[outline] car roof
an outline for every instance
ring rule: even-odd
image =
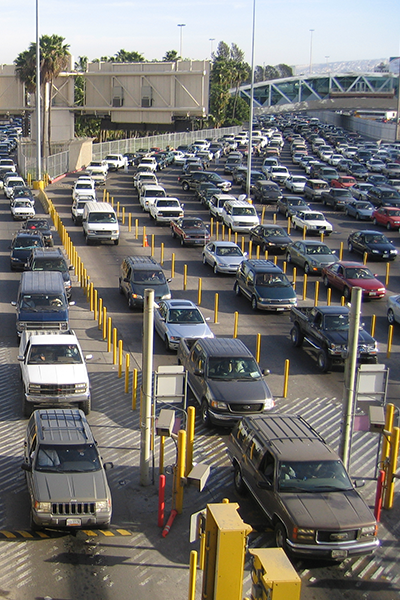
[[[187,308],[196,309],[198,308],[195,303],[189,300],[185,300],[184,299],[180,300],[164,300],[163,303],[169,308]]]
[[[197,340],[210,356],[223,357],[241,357],[246,356],[251,357],[252,355],[250,351],[244,343],[239,338],[202,338]]]
[[[283,273],[282,269],[269,260],[263,259],[251,259],[244,261],[244,262],[255,270],[262,273],[266,272],[277,273]]]

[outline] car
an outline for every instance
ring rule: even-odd
[[[30,188],[26,186],[22,186],[17,186],[13,187],[12,194],[10,200],[21,200],[21,199],[30,201],[33,207],[35,203],[35,198]]]
[[[243,165],[240,164],[232,169],[232,175],[233,183],[240,186],[243,175],[245,176],[247,172],[247,167]]]
[[[16,199],[11,202],[10,207],[11,214],[14,220],[24,220],[35,216],[35,210],[32,204],[29,200],[20,199]]]
[[[157,199],[150,205],[149,210],[149,214],[151,218],[155,220],[156,224],[161,223],[169,223],[173,220],[184,216],[183,206],[177,198],[163,198]]]
[[[386,185],[380,185],[370,189],[367,194],[367,199],[373,204],[378,207],[386,205],[387,206],[400,206],[400,193],[394,188],[390,186]]]
[[[307,211],[312,211],[309,205],[301,196],[284,196],[278,200],[277,206],[276,210],[282,214],[286,217],[292,217],[294,213],[300,210]]]
[[[297,175],[293,175],[286,179],[285,186],[285,188],[293,193],[300,193],[300,194],[304,192],[304,189],[307,179],[305,176]]]
[[[399,230],[400,226],[400,207],[383,206],[378,209],[374,210],[372,218],[374,225],[381,225],[385,227],[389,230],[395,229]]]
[[[12,240],[10,248],[10,266],[11,270],[24,270],[26,262],[31,253],[32,249],[36,247],[45,247],[45,242],[42,234],[40,230],[30,231],[22,230],[15,233]]]
[[[259,245],[262,251],[263,252],[267,251],[271,253],[284,253],[287,247],[292,241],[284,228],[278,225],[261,224],[250,230],[250,239],[254,244]]]
[[[329,185],[327,182],[320,179],[314,179],[310,178],[306,183],[304,187],[304,196],[312,201],[317,201],[321,200],[323,192],[329,190]]]
[[[388,177],[399,177],[400,175],[400,164],[398,163],[392,162],[388,162],[382,169],[382,174]]]
[[[374,158],[370,158],[366,163],[366,166],[369,171],[376,173],[381,173],[383,168],[385,167],[385,162],[382,160]]]
[[[324,191],[321,197],[322,203],[325,205],[330,205],[336,210],[345,210],[347,203],[353,200],[353,197],[349,189],[339,188],[335,188],[333,187],[326,191]]]
[[[234,275],[242,262],[246,258],[247,254],[242,252],[241,248],[233,242],[227,241],[212,241],[205,246],[202,253],[203,264],[208,264],[212,267],[215,274],[219,273],[230,274]]]
[[[352,186],[350,191],[355,199],[360,200],[367,200],[367,195],[369,190],[373,187],[375,187],[371,184],[366,182],[360,182]]]
[[[154,297],[156,303],[162,300],[169,300],[171,297],[171,292],[168,284],[171,280],[166,278],[161,266],[156,261],[153,257],[138,255],[125,257],[121,263],[118,284],[120,294],[126,296],[129,309],[132,310],[137,307],[143,308],[146,287],[154,289]]]
[[[158,181],[157,177],[154,172],[148,171],[138,171],[133,178],[133,185],[139,193],[141,185],[158,185]]]
[[[339,261],[329,266],[323,268],[322,273],[323,282],[326,287],[333,287],[337,289],[342,293],[346,300],[350,300],[351,296],[352,287],[358,287],[362,288],[362,294],[364,299],[378,299],[384,297],[386,293],[385,285],[373,275],[369,268],[361,263],[348,261]]]
[[[268,173],[268,178],[272,181],[281,185],[284,185],[286,181],[290,176],[290,174],[288,170],[285,166],[281,165],[276,165],[278,166],[272,166]]]
[[[345,213],[349,216],[355,217],[356,220],[364,220],[371,221],[373,212],[374,212],[375,208],[370,202],[362,200],[356,200],[356,199],[347,203],[345,209]]]
[[[5,196],[9,199],[12,197],[13,189],[15,187],[25,186],[26,185],[24,179],[16,174],[17,173],[10,173],[12,174],[8,177],[4,179],[4,186],[3,188]]]
[[[263,259],[249,259],[242,262],[236,274],[236,279],[234,285],[234,291],[237,296],[244,295],[251,303],[251,307],[255,312],[257,309],[280,312],[289,309],[297,304],[297,297],[293,286],[281,268],[276,265],[271,261]]]
[[[293,228],[302,230],[306,229],[308,234],[313,233],[319,234],[323,233],[328,236],[332,233],[333,229],[332,225],[326,219],[323,213],[318,211],[310,211],[300,210],[293,215],[292,220]]]
[[[366,179],[366,182],[371,184],[375,187],[376,186],[386,185],[388,184],[388,180],[384,175],[380,174],[371,174],[373,175],[369,175]]]
[[[353,163],[349,168],[347,172],[348,172],[348,174],[358,179],[366,179],[368,176],[368,169],[363,165],[359,163]]]
[[[340,154],[339,154],[333,153],[335,154],[331,154],[327,161],[329,165],[333,166],[334,167],[338,166],[338,165],[343,158],[344,157]]]
[[[158,302],[154,310],[154,324],[155,330],[164,342],[167,350],[177,350],[181,339],[213,338],[214,335],[206,322],[206,320],[199,309],[192,301],[186,300],[167,300]]]
[[[74,269],[74,265],[68,265],[67,261],[60,248],[33,248],[29,257],[26,263],[26,270],[37,271],[60,271],[63,277],[65,290],[68,300],[70,300],[72,295],[71,275],[70,274]]]
[[[372,230],[362,230],[351,233],[348,237],[347,243],[349,252],[360,252],[362,255],[367,254],[369,259],[395,260],[398,252],[394,244],[387,239],[386,236],[379,232]]]
[[[221,220],[226,227],[234,232],[243,233],[247,233],[254,227],[260,223],[260,219],[254,206],[245,200],[238,199],[240,200],[229,200],[224,203],[221,214]]]
[[[325,244],[319,241],[307,240],[303,240],[292,243],[288,246],[286,252],[286,262],[301,266],[306,274],[320,274],[323,268],[337,261],[337,257],[334,252]]]
[[[255,191],[255,187],[257,183],[263,181],[267,181],[265,174],[259,171],[251,171],[250,174],[250,193],[254,192]],[[241,182],[240,183],[241,186],[243,191],[246,191],[247,187],[247,172],[246,174],[246,178],[242,178]]]
[[[210,241],[210,232],[202,219],[195,217],[181,217],[175,221],[171,221],[170,225],[171,231],[171,236],[180,240],[181,246],[192,244],[193,245],[204,245]]]
[[[388,297],[387,304],[387,319],[392,326],[395,322],[400,323],[400,295],[394,295]]]
[[[29,218],[23,223],[22,228],[27,231],[31,231],[39,230],[44,238],[45,245],[48,247],[54,247],[53,233],[53,229],[49,222],[49,220],[44,217],[35,216],[34,218]]]
[[[72,200],[78,200],[84,197],[96,202],[96,198],[95,185],[93,180],[85,179],[82,180],[78,179],[74,185],[72,191]]]
[[[340,176],[336,179],[332,179],[330,183],[331,187],[336,188],[350,188],[356,184],[357,182],[355,178],[351,176]]]
[[[280,188],[277,183],[270,181],[260,180],[255,183],[254,189],[254,199],[262,204],[273,204],[277,202],[282,197],[282,193]]]

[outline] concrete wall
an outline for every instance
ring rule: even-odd
[[[350,131],[356,131],[365,137],[375,140],[381,140],[387,142],[392,142],[396,141],[396,123],[385,123],[349,116],[334,112],[328,111],[313,111],[308,114],[319,118],[321,122],[332,124],[339,127],[342,127]]]

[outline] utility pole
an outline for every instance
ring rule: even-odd
[[[140,484],[144,486],[150,485],[151,481],[150,475],[151,453],[151,418],[152,396],[153,360],[154,311],[154,289],[145,289],[143,320],[142,368],[142,384],[140,408],[141,422],[140,421],[141,435],[140,460]]]

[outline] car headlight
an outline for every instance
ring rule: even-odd
[[[313,529],[298,528],[294,528],[293,533],[293,537],[298,540],[309,541],[314,541],[315,537],[315,530]]]
[[[41,387],[41,385],[40,384],[30,383],[28,389],[29,393],[36,393],[40,391]]]
[[[85,383],[80,383],[75,385],[75,389],[77,393],[82,393],[86,392],[87,388],[87,384]]]
[[[390,251],[391,254],[396,254],[397,256],[398,251],[395,249],[393,249],[391,250]]]
[[[171,294],[166,294],[164,295],[163,295],[161,299],[163,300],[167,300],[171,299]]]
[[[35,501],[34,506],[35,510],[38,512],[45,512],[50,513],[52,508],[52,506],[51,502],[45,502]]]
[[[143,296],[141,295],[132,293],[132,298],[136,299],[143,300]]]
[[[179,342],[181,338],[178,336],[170,336],[170,341],[173,342]]]
[[[222,401],[211,400],[210,403],[211,407],[214,408],[221,410],[227,410],[228,408],[227,403]]]
[[[102,501],[97,501],[95,504],[96,508],[96,512],[103,512],[109,510],[109,509],[111,506],[111,501],[109,500],[104,500]]]
[[[379,254],[379,251],[377,250],[372,250],[372,254]]]
[[[362,527],[360,531],[360,536],[362,536],[375,537],[377,534],[377,525],[372,525],[370,526]]]

